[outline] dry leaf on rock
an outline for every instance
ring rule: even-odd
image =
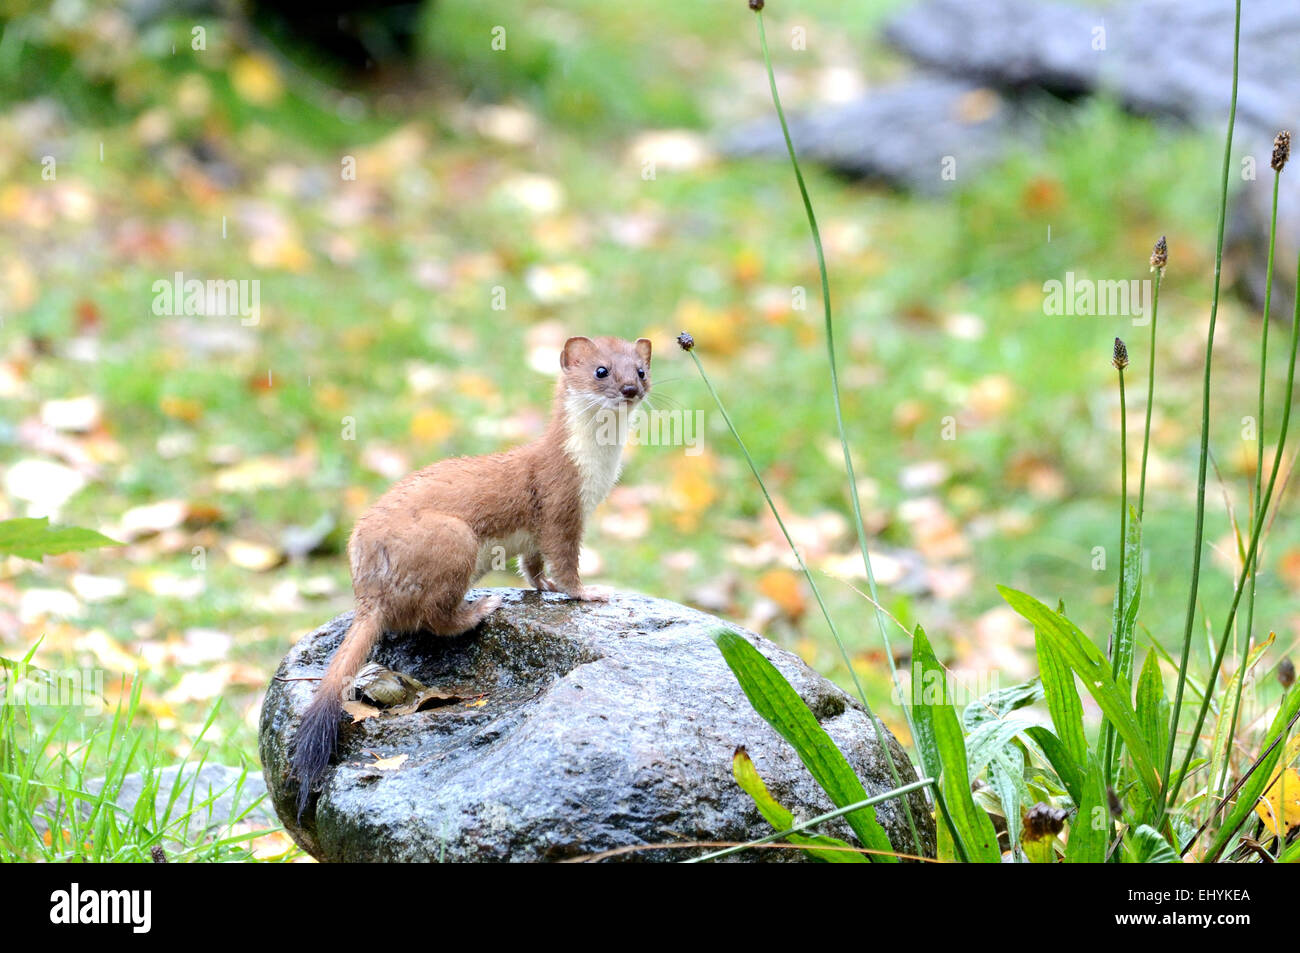
[[[378,708],[360,701],[350,700],[343,703],[343,710],[351,716],[353,723],[358,723],[379,716],[382,711]]]

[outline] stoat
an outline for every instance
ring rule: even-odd
[[[577,569],[585,519],[610,491],[619,474],[629,415],[650,390],[651,341],[644,338],[631,342],[615,338],[571,337],[563,347],[552,416],[545,432],[531,444],[496,454],[445,460],[416,471],[394,484],[356,523],[348,547],[355,600],[355,618],[301,720],[292,755],[292,770],[299,783],[299,814],[335,751],[344,695],[383,631],[426,631],[451,637],[470,631],[501,604],[499,595],[466,602],[467,589],[500,560],[518,556],[521,574],[530,586],[585,601],[607,601],[608,595],[583,586]]]

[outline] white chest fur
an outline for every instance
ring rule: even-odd
[[[568,432],[565,448],[567,454],[578,469],[581,480],[581,499],[584,515],[588,515],[608,494],[618,478],[622,463],[622,452],[629,429],[629,412],[623,407],[616,409],[589,406],[585,397],[570,395],[566,402],[566,420]]]

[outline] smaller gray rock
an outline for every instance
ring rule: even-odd
[[[372,717],[343,726],[337,763],[299,821],[296,815],[297,785],[289,775],[289,754],[301,715],[321,675],[352,621],[349,612],[298,641],[283,661],[263,703],[260,744],[263,767],[275,807],[295,841],[319,859],[330,861],[545,861],[657,844],[755,839],[773,833],[731,775],[733,750],[744,744],[774,796],[798,816],[810,817],[832,807],[788,744],[753,711],[709,634],[726,622],[670,602],[622,593],[606,604],[578,603],[556,594],[504,589],[471,591],[470,599],[498,592],[506,603],[474,632],[450,639],[422,633],[384,635],[371,659],[463,700],[415,714]],[[743,633],[786,676],[855,769],[870,795],[893,788],[880,743],[860,705],[793,655],[752,633]],[[900,850],[909,840],[899,799],[877,807],[879,820]],[[934,825],[923,796],[915,791],[909,799],[927,851],[933,853]],[[619,859],[673,861],[699,853],[699,849],[657,849],[623,853]],[[800,861],[798,850],[743,852],[738,860]],[[904,781],[916,780],[903,749],[886,738]],[[845,824],[836,822],[826,832],[852,838]]]
[[[967,180],[971,174],[1000,157],[1010,144],[1023,138],[1026,124],[1022,121],[1020,107],[976,82],[933,75],[923,75],[875,90],[860,100],[790,118],[791,137],[801,159],[812,159],[846,175],[893,184],[928,194],[940,194]],[[724,138],[724,150],[732,156],[784,157],[787,151],[778,120],[773,116],[741,126]]]
[[[153,818],[170,831],[164,842],[172,844],[191,843],[204,838],[217,838],[228,835],[238,823],[270,828],[279,827],[279,821],[269,803],[265,781],[257,771],[216,764],[188,764],[163,768],[157,771]],[[125,775],[111,795],[120,817],[133,814],[145,789],[146,779],[142,772]],[[96,797],[103,789],[106,778],[96,778],[85,782],[86,793]],[[77,809],[83,818],[89,816],[90,805],[78,800]],[[38,814],[37,823],[44,826],[45,818]],[[183,819],[184,831],[175,825]],[[54,808],[52,804],[46,813],[53,814]]]

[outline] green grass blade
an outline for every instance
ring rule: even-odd
[[[1159,751],[1168,740],[1170,708],[1165,692],[1158,658],[1155,652],[1149,650],[1139,677],[1136,698],[1136,714],[1140,729],[1150,751]]]
[[[687,349],[718,410],[743,456],[771,512],[812,592],[852,680],[858,697],[878,737],[884,737],[884,727],[869,702],[857,671],[836,623],[828,608],[815,578],[808,568],[767,488],[754,460],[704,369],[695,349]],[[910,802],[904,800],[903,807],[914,849],[918,854],[922,852],[922,845]],[[887,746],[884,751],[887,768],[896,787],[901,786],[901,776],[890,751]],[[892,676],[897,692],[902,694],[896,672]],[[890,654],[891,671],[895,668]],[[904,707],[905,713],[910,720],[910,712]]]
[[[838,808],[867,799],[867,793],[850,765],[821,726],[807,705],[776,668],[743,636],[731,629],[717,628],[710,634],[755,710],[792,746],[812,775]],[[867,807],[848,814],[846,819],[864,847],[882,851],[894,850],[887,835],[876,819],[874,808]],[[878,860],[896,862],[896,858],[876,855]],[[882,736],[879,743],[888,743]]]
[[[824,249],[815,213],[782,106],[767,40],[761,3],[750,5],[756,14],[757,30],[774,108],[781,128],[788,155],[804,208],[817,260],[822,294],[826,351],[833,408],[847,481],[852,514],[877,626],[895,691],[901,696],[902,686],[895,662],[869,550],[859,491],[847,435],[839,384],[829,278]],[[909,802],[904,801],[903,806],[916,851],[920,851],[921,845]],[[885,762],[896,787],[903,781],[887,745],[884,750]],[[868,711],[879,732],[878,719],[868,706]],[[911,717],[904,705],[905,718]],[[915,731],[909,720],[909,730]]]
[[[1013,739],[1031,727],[1036,726],[1036,721],[1030,716],[1009,716],[1003,720],[987,722],[966,736],[969,780],[973,780],[1012,743]]]
[[[1188,668],[1191,662],[1191,641],[1196,613],[1200,574],[1204,545],[1204,526],[1213,352],[1221,283],[1233,141],[1237,106],[1241,25],[1241,0],[1235,0],[1232,85],[1228,120],[1223,153],[1217,224],[1217,237],[1212,297],[1207,333],[1203,374],[1196,507],[1191,574],[1178,676],[1171,713],[1173,719],[1161,775],[1167,785],[1171,777]],[[1163,788],[1158,795],[1162,813],[1172,806],[1177,791],[1166,792]],[[1199,724],[1193,733],[1192,750],[1200,728]],[[1185,769],[1178,778],[1185,776]]]
[[[1105,861],[1111,827],[1104,779],[1096,757],[1092,757],[1082,779],[1081,799],[1077,801],[1077,812],[1070,826],[1065,855],[1066,863],[1101,863]]]
[[[1023,750],[1014,746],[1006,746],[997,751],[988,766],[988,780],[1001,805],[1008,836],[1008,848],[1012,857],[1019,862],[1020,856],[1023,807],[1032,802],[1024,780],[1025,760]]]
[[[1055,730],[1056,739],[1069,757],[1076,774],[1088,761],[1088,746],[1084,729],[1083,710],[1075,682],[1073,669],[1051,639],[1047,638],[1036,625],[1035,630],[1036,653],[1048,708]]]
[[[1058,737],[1043,726],[1034,726],[1026,729],[1026,734],[1039,745],[1063,785],[1076,805],[1081,802],[1083,795],[1083,776],[1079,766],[1072,755]]]
[[[744,748],[739,747],[733,757],[733,774],[738,784],[754,801],[761,814],[776,831],[787,831],[795,826],[795,819],[792,813],[773,798]],[[868,857],[856,852],[820,849],[806,852],[809,857],[817,861],[833,863],[869,863]],[[835,847],[852,848],[845,842],[832,836],[791,833],[787,836],[790,843],[827,848]]]
[[[1209,780],[1217,785],[1215,792],[1222,791],[1230,761],[1235,732],[1236,717],[1239,711],[1244,681],[1259,660],[1275,640],[1275,635],[1271,634],[1261,644],[1250,647],[1246,657],[1239,665],[1237,672],[1226,682],[1225,693],[1216,716],[1211,748]]]
[[[1125,861],[1135,863],[1182,863],[1181,858],[1174,849],[1156,829],[1148,825],[1141,825],[1127,835],[1125,839]]]
[[[975,806],[971,793],[965,743],[955,708],[948,699],[946,674],[937,659],[922,627],[917,626],[913,636],[913,661],[922,679],[920,690],[913,688],[916,741],[927,775],[941,779],[945,807],[957,838],[956,846],[960,855],[974,862],[1000,862],[1000,851],[992,822],[987,813]]]
[[[1114,643],[1111,651],[1112,675],[1128,695],[1131,689],[1136,622],[1141,600],[1142,568],[1142,537],[1141,526],[1135,509],[1130,507],[1123,549],[1123,581],[1117,593],[1113,610]],[[1117,773],[1123,743],[1116,739],[1113,726],[1108,723],[1103,732],[1104,765],[1108,783],[1113,783]]]
[[[1142,735],[1127,693],[1112,676],[1109,662],[1103,653],[1069,620],[1027,594],[999,585],[998,590],[1006,601],[1050,641],[1075,672],[1128,747],[1140,780],[1152,795],[1158,797],[1161,790],[1159,777],[1145,739]]]

